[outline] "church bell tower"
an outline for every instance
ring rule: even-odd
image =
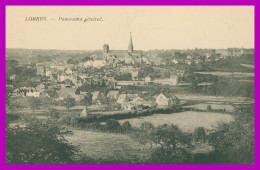
[[[133,46],[132,39],[132,35],[130,31],[130,38],[128,48],[128,52],[133,52]]]

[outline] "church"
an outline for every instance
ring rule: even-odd
[[[103,47],[103,57],[107,64],[112,65],[110,66],[116,67],[118,63],[131,64],[141,64],[142,60],[142,50],[134,50],[133,42],[132,40],[132,36],[130,32],[130,38],[128,46],[128,50],[110,50],[108,44],[104,44]]]

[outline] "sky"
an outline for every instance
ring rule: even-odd
[[[254,48],[254,6],[6,6],[6,48],[48,49],[73,50],[101,50],[104,44],[109,44],[110,49],[115,50],[126,50],[128,46],[130,31],[132,34],[134,49],[138,50],[161,49],[183,49],[206,48],[213,48],[217,49],[222,48]],[[62,21],[58,19],[65,18],[99,18],[103,21],[90,21],[86,22],[80,21]],[[26,21],[26,17],[46,17],[46,21]]]

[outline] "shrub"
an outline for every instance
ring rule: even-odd
[[[148,122],[143,122],[140,127],[140,130],[143,131],[149,131],[154,129],[154,125],[152,123]]]
[[[70,126],[71,124],[71,117],[69,116],[63,116],[60,121],[62,124]]]
[[[122,124],[122,129],[124,132],[128,131],[132,129],[131,125],[129,121],[127,121]]]
[[[106,130],[107,130],[111,132],[113,132],[119,130],[120,126],[121,127],[120,123],[116,120],[112,119],[110,119],[106,121],[106,126],[105,124]]]
[[[212,109],[211,105],[208,105],[207,107],[207,111],[211,111]]]
[[[59,119],[60,118],[60,114],[58,110],[53,108],[50,108],[49,111],[50,117],[55,119]]]
[[[193,134],[195,139],[197,142],[201,140],[204,142],[205,142],[206,138],[206,133],[204,127],[198,127],[194,130],[194,134]]]
[[[83,122],[79,122],[78,127],[81,129],[85,129],[86,128],[86,124]]]
[[[8,124],[14,121],[19,120],[21,116],[17,114],[6,114],[6,123]]]
[[[95,130],[103,130],[103,126],[99,123],[95,122],[95,123],[86,124],[86,129]]]

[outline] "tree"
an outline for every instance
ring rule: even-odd
[[[192,146],[191,143],[191,139],[190,135],[182,133],[178,126],[164,124],[164,125],[159,126],[156,128],[148,128],[150,130],[141,130],[141,133],[136,137],[140,138],[139,143],[141,140],[142,144],[145,144],[150,143],[152,149],[154,143],[155,145],[160,147],[155,147],[151,155],[151,162],[157,164],[171,164],[182,163],[190,159],[190,155],[189,151]],[[148,126],[144,126],[142,127],[146,127]]]
[[[120,124],[117,120],[111,119],[110,119],[106,121],[106,129],[109,131],[113,132],[118,130],[120,126]]]
[[[91,105],[92,100],[92,96],[94,96],[90,93],[87,93],[84,97],[82,101],[80,102],[83,104],[87,106]]]
[[[215,148],[214,153],[219,156],[218,162],[222,163],[241,164],[254,164],[254,106],[252,105],[245,106],[241,106],[237,108],[234,114],[235,121],[230,123],[223,123],[219,125],[216,131],[209,135],[209,143]]]
[[[83,58],[82,57],[81,62],[84,62],[90,60],[94,60],[88,56],[87,56]]]
[[[34,114],[35,110],[40,108],[41,104],[41,100],[39,98],[35,97],[30,97],[29,96],[28,101],[29,106],[33,111]]]
[[[67,64],[75,64],[75,65],[79,63],[79,61],[74,59],[68,59],[67,62]]]
[[[131,125],[129,121],[127,121],[122,124],[122,128],[124,131],[128,131],[132,129]]]
[[[66,135],[71,133],[62,126],[60,126],[56,120],[46,119],[33,119],[31,118],[26,121],[26,127],[21,127],[9,128],[9,126],[6,130],[6,158],[7,164],[67,164],[73,162],[73,156],[75,156],[78,151],[78,148],[70,144],[64,137]]]
[[[69,95],[70,96],[68,96],[63,100],[64,104],[64,106],[67,108],[68,112],[70,108],[74,106],[75,106],[76,103],[75,98],[74,98]]]
[[[55,99],[58,98],[59,95],[58,94],[56,90],[51,90],[53,91],[49,91],[47,92],[50,97]]]

